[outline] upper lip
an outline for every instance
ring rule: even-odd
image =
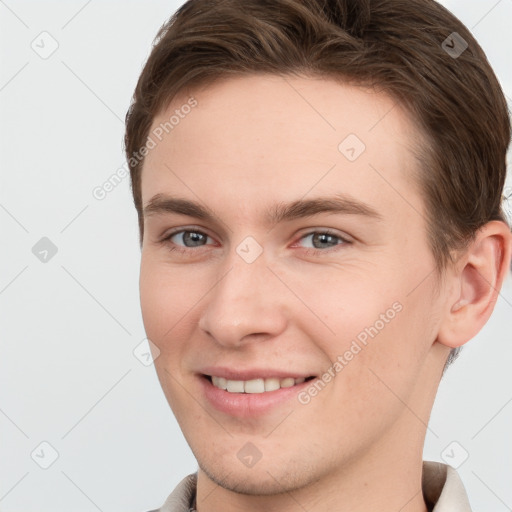
[[[210,376],[222,377],[231,380],[246,381],[261,378],[269,378],[273,377],[282,379],[287,378],[307,378],[313,376],[313,373],[297,372],[292,372],[284,370],[265,368],[235,369],[224,367],[206,367],[199,370],[199,373]]]

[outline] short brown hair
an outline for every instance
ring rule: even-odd
[[[139,78],[131,105],[126,116],[125,150],[130,170],[133,196],[138,215],[141,245],[143,237],[143,219],[141,189],[141,175],[144,159],[133,158],[146,143],[153,120],[182,90],[209,84],[220,78],[259,73],[336,78],[351,84],[375,88],[385,92],[409,112],[424,136],[417,155],[421,164],[417,180],[424,194],[427,214],[428,236],[439,274],[453,258],[451,252],[462,249],[473,239],[478,229],[491,220],[507,221],[501,206],[506,172],[506,153],[510,138],[510,120],[504,95],[483,51],[466,27],[444,7],[432,0],[188,0],[159,30],[151,53]]]

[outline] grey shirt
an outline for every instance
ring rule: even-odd
[[[457,472],[450,466],[438,462],[424,461],[423,466],[422,488],[425,501],[430,512],[472,512],[464,486]],[[194,512],[197,478],[197,472],[185,477],[177,486],[169,496],[161,508],[150,512]]]

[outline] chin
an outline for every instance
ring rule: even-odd
[[[314,469],[307,465],[300,467],[297,463],[267,464],[262,460],[257,463],[258,468],[242,468],[237,464],[219,464],[219,461],[204,461],[199,461],[199,467],[211,481],[225,489],[239,494],[261,496],[272,496],[294,491],[307,486],[316,480]]]

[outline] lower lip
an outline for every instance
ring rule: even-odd
[[[232,393],[214,386],[206,376],[200,375],[200,380],[206,399],[218,410],[229,415],[244,418],[260,416],[270,411],[274,408],[297,396],[300,391],[308,386],[314,379],[289,387],[262,393]]]

